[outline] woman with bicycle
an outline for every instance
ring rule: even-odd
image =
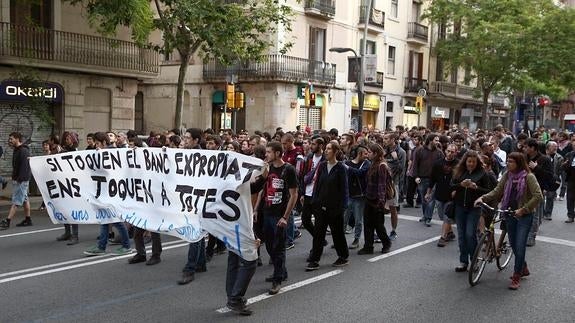
[[[454,170],[454,174],[451,183],[454,193],[455,215],[458,233],[458,240],[460,255],[460,265],[455,268],[455,272],[466,272],[470,260],[475,250],[477,243],[477,231],[480,214],[480,209],[474,206],[474,201],[482,195],[490,191],[490,183],[482,164],[480,157],[477,151],[469,150],[464,155],[459,163]]]
[[[510,244],[515,255],[515,260],[514,271],[509,288],[513,290],[519,289],[520,283],[520,278],[530,275],[525,259],[527,238],[531,227],[534,212],[536,208],[543,199],[542,193],[535,176],[530,171],[523,153],[514,152],[507,156],[507,172],[503,175],[496,188],[491,192],[480,197],[475,203],[483,202],[487,203],[501,201],[501,209],[510,209],[515,211],[515,216],[511,217],[506,220]]]

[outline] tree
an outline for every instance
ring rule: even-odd
[[[148,0],[65,0],[75,4],[82,4],[87,10],[89,21],[97,27],[98,31],[104,34],[114,34],[118,26],[131,26],[133,40],[143,44],[152,30],[157,30],[162,33],[163,43],[152,47],[163,53],[177,51],[180,57],[180,62],[177,90],[175,127],[181,127],[183,109],[184,83],[190,59],[197,53],[205,59],[214,58],[225,65],[244,60],[261,60],[263,55],[275,42],[272,36],[281,28],[291,32],[291,20],[292,12],[285,0],[153,0],[154,6],[153,11]],[[279,51],[284,51],[291,45],[287,41]]]
[[[551,0],[433,0],[431,5],[426,11],[424,15],[430,22],[440,25],[445,25],[453,27],[454,32],[443,39],[439,39],[435,48],[438,58],[443,60],[450,68],[466,67],[474,71],[472,77],[477,80],[478,90],[483,102],[481,128],[485,127],[487,121],[488,99],[491,93],[509,89],[517,78],[524,74],[529,74],[530,61],[534,59],[533,55],[525,55],[525,41],[530,39],[527,34],[541,23],[541,17],[545,17],[556,9]]]

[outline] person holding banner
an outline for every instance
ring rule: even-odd
[[[296,172],[294,166],[282,160],[283,149],[281,143],[277,142],[269,142],[266,147],[266,159],[269,164],[269,172],[265,186],[264,197],[259,206],[259,214],[262,214],[264,239],[267,251],[274,265],[274,271],[271,278],[272,282],[272,287],[269,291],[270,296],[278,293],[281,287],[281,282],[287,279],[287,270],[285,265],[286,259],[286,232],[290,216],[298,198],[297,187],[298,186]]]
[[[58,237],[57,236],[57,241],[68,241],[66,245],[73,245],[78,244],[79,241],[78,236],[79,228],[78,224],[64,224],[65,233]],[[62,147],[61,153],[68,152],[76,151],[78,146],[78,139],[77,134],[73,133],[74,132],[65,131],[62,136],[62,142],[61,149]]]
[[[108,242],[109,224],[102,224],[100,227],[100,234],[98,238],[98,243],[99,244],[83,252],[87,256],[96,256],[105,254],[105,250]],[[117,255],[124,255],[132,252],[127,228],[123,222],[112,223],[120,233],[122,246],[115,250],[113,253]],[[105,132],[98,132],[94,134],[94,144],[97,150],[109,148],[114,148],[110,142],[110,138]]]

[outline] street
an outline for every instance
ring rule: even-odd
[[[508,291],[509,277],[512,273],[513,262],[501,273],[494,264],[488,264],[479,284],[472,288],[467,281],[467,273],[455,273],[454,268],[458,263],[457,241],[450,242],[444,249],[436,246],[441,224],[435,218],[430,229],[417,221],[422,209],[401,209],[397,238],[390,253],[359,256],[356,250],[350,250],[350,266],[335,269],[330,265],[337,257],[334,250],[326,246],[318,272],[305,272],[305,260],[311,247],[311,236],[304,231],[295,248],[287,252],[288,279],[277,296],[268,296],[267,291],[272,284],[263,281],[272,271],[266,251],[262,248],[263,266],[258,268],[246,295],[254,312],[251,317],[240,317],[226,309],[225,277],[227,255],[218,255],[210,262],[206,273],[197,273],[194,282],[184,286],[176,285],[187,256],[187,242],[163,235],[164,249],[161,263],[152,267],[141,264],[128,265],[127,260],[133,255],[85,258],[81,252],[95,244],[99,229],[97,225],[80,226],[80,244],[71,247],[54,239],[64,231],[60,226],[53,225],[42,211],[33,211],[34,226],[0,231],[0,296],[2,300],[0,322],[233,322],[241,320],[253,322],[422,322],[573,322],[575,317],[575,234],[575,224],[565,224],[565,201],[556,201],[553,221],[545,221],[541,227],[536,246],[527,249],[527,259],[532,275],[523,280],[518,291]],[[19,210],[15,224],[23,218]],[[347,234],[349,244],[353,235]],[[387,217],[386,228],[391,227]],[[8,213],[2,210],[2,218]],[[109,251],[116,246],[107,246]]]

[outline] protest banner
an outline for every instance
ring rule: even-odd
[[[206,231],[225,242],[228,248],[247,260],[256,260],[257,256],[253,227],[250,182],[261,173],[264,164],[261,160],[233,152],[223,151],[147,148],[124,148],[82,151],[53,155],[33,157],[29,160],[33,174],[43,198],[49,215],[54,223],[71,224],[104,224],[124,221],[149,231],[168,234],[192,242],[203,238]]]

